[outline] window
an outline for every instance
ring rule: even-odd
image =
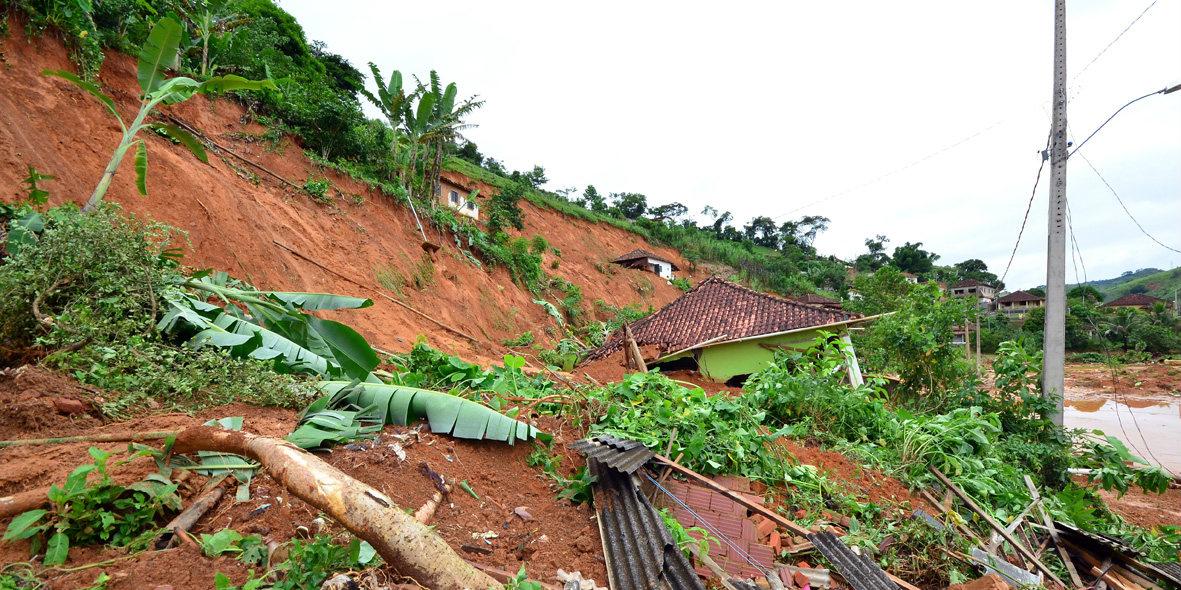
[[[471,211],[475,211],[476,207],[475,203],[472,201],[468,201],[466,204],[466,208]]]
[[[458,205],[459,203],[459,195],[457,191],[450,191],[450,203]]]

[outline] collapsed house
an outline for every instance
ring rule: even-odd
[[[635,249],[612,260],[612,264],[617,264],[625,267],[643,270],[654,273],[663,278],[670,280],[674,279],[674,271],[680,270],[676,264],[664,257],[643,249]]]
[[[635,345],[658,352],[645,364],[667,370],[690,369],[715,382],[736,382],[770,365],[777,350],[806,348],[824,331],[833,333],[849,344],[850,356],[848,366],[851,382],[861,383],[861,374],[849,343],[847,329],[852,325],[874,319],[837,309],[803,303],[758,292],[718,277],[711,277],[661,309],[629,326]],[[603,359],[625,349],[625,335],[622,330],[612,334],[603,345],[587,354],[587,361]]]

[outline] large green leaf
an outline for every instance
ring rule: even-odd
[[[42,509],[35,509],[24,512],[13,518],[9,524],[5,533],[2,538],[3,541],[13,541],[25,539],[45,529],[44,525],[37,525],[41,520],[49,511]]]
[[[208,79],[200,85],[199,92],[206,93],[217,93],[238,90],[260,90],[265,89],[278,90],[278,87],[272,79],[251,80],[235,75],[226,75]]]
[[[144,141],[137,141],[135,160],[136,180],[136,185],[138,192],[146,197],[147,193],[146,179],[148,162],[147,157],[146,145]]]
[[[308,311],[365,308],[373,305],[373,300],[341,295],[318,293],[290,292],[268,291],[267,295],[281,302],[289,304],[296,308]]]
[[[122,127],[123,122],[121,117],[116,108],[115,101],[103,93],[99,86],[91,82],[84,80],[70,72],[62,70],[53,70],[47,69],[42,71],[42,75],[61,78],[73,83],[74,85],[87,92],[103,103],[119,122]]]
[[[150,94],[157,90],[165,80],[167,69],[177,69],[179,55],[178,50],[182,35],[182,29],[180,24],[171,18],[166,17],[159,20],[152,29],[140,50],[137,72],[140,86],[145,95]]]
[[[316,334],[328,345],[333,357],[343,370],[345,374],[356,379],[365,379],[376,368],[380,361],[376,353],[363,337],[350,327],[339,322],[318,318],[314,316],[305,316],[307,323]]]
[[[328,381],[320,384],[321,390],[332,396],[332,407],[356,407],[361,408],[378,406],[375,411],[386,423],[404,425],[425,417],[433,433],[477,440],[496,440],[514,444],[517,440],[525,441],[538,438],[544,441],[551,438],[532,426],[499,413],[479,403],[445,393],[430,390],[380,383],[364,383],[337,381]]]
[[[44,565],[49,566],[54,566],[63,564],[68,556],[69,546],[69,537],[64,533],[59,531],[50,537],[47,543],[46,550],[43,560]]]
[[[161,133],[167,137],[183,145],[201,161],[208,164],[208,157],[203,145],[192,135],[187,131],[173,124],[157,123],[153,123],[148,126]]]

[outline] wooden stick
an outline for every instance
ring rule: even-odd
[[[794,533],[801,535],[811,535],[812,531],[760,504],[755,503],[708,478],[691,470],[664,456],[655,453],[654,458],[670,467],[716,492],[760,514]]]
[[[297,251],[293,248],[276,240],[272,240],[274,244],[286,250],[296,256],[341,279],[377,294],[385,300],[400,306],[443,329],[458,335],[476,344],[483,344],[480,340],[453,327],[449,326],[414,308],[407,304],[389,296],[377,289],[360,282],[340,273]]]
[[[974,512],[980,516],[1021,554],[1052,580],[1060,585],[1066,586],[1061,580],[1025,546],[1019,542],[1011,535],[989,514],[985,511],[966,493],[957,486],[933,465],[929,465],[927,469]]]
[[[175,123],[219,151],[224,151],[239,160],[253,167],[258,169],[284,184],[297,190],[303,190],[303,188],[297,184],[274,172],[261,164],[243,156],[224,146],[219,144],[200,131],[196,129],[184,121],[171,114],[163,113],[163,116]]]
[[[624,324],[624,336],[628,358],[628,368],[641,372],[647,372],[647,367],[642,357],[642,355],[630,328],[630,324]]]
[[[204,490],[191,505],[175,517],[164,527],[165,531],[155,543],[156,549],[163,549],[169,546],[179,535],[180,531],[188,531],[215,505],[220,501],[224,494],[224,488],[221,484],[228,477],[224,475],[211,481],[206,485]]]
[[[0,448],[22,446],[65,444],[79,442],[139,442],[164,439],[176,435],[178,431],[160,431],[139,433],[130,432],[59,437],[32,439],[24,439],[0,441]]]
[[[1073,584],[1075,588],[1081,588],[1085,587],[1072,561],[1070,556],[1061,543],[1058,534],[1051,518],[1044,508],[1040,494],[1030,477],[1025,475],[1024,480],[1039,513],[1049,533],[1049,536],[1066,568]]]

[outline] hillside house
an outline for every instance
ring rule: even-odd
[[[477,197],[478,189],[465,187],[460,178],[454,175],[445,175],[440,177],[440,190],[437,198],[445,205],[465,216],[478,220],[480,213],[480,207]]]
[[[950,289],[953,297],[958,297],[973,298],[977,299],[980,309],[988,311],[992,310],[996,302],[996,291],[995,287],[973,279],[966,279],[953,284]]]
[[[641,249],[635,249],[616,258],[612,263],[631,268],[645,270],[669,280],[674,279],[674,271],[681,270],[675,263],[647,250]]]
[[[918,275],[909,272],[903,271],[901,274],[907,283],[918,285],[919,279]]]
[[[1003,296],[996,301],[996,312],[1004,314],[1011,319],[1021,319],[1032,309],[1045,306],[1045,298],[1026,291],[1020,290]]]
[[[1141,293],[1139,294],[1128,294],[1106,303],[1101,307],[1115,309],[1128,307],[1141,309],[1146,311],[1154,308],[1157,303],[1163,304],[1167,308],[1173,308],[1173,302],[1162,299],[1146,294]]]
[[[801,349],[810,346],[823,329],[838,335],[848,344],[847,327],[871,319],[847,312],[802,303],[755,291],[717,277],[711,277],[663,308],[631,325],[631,331],[639,347],[649,351],[657,349],[652,359],[645,359],[649,366],[667,370],[684,369],[695,370],[710,380],[735,384],[772,363],[775,351],[783,349]],[[602,346],[588,353],[587,361],[594,361],[622,351],[625,344],[622,332],[616,331]],[[850,355],[847,367],[852,382],[860,384],[862,377],[854,355]]]

